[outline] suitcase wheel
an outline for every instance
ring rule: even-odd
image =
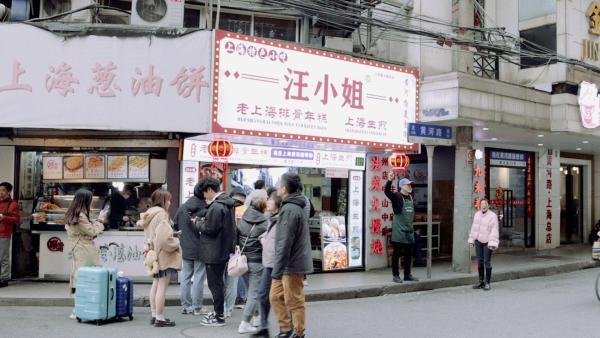
[[[132,319],[133,321],[133,315],[129,315],[130,322]]]
[[[78,323],[81,323],[82,322],[81,318],[77,317],[76,319]]]

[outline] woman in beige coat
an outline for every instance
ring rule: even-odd
[[[160,327],[175,326],[175,322],[170,320],[164,316],[165,298],[171,275],[176,275],[177,271],[181,269],[182,259],[179,239],[175,237],[169,217],[168,210],[171,204],[171,195],[168,191],[161,189],[154,191],[151,197],[152,205],[146,212],[140,215],[141,218],[138,224],[144,227],[145,243],[144,251],[146,255],[151,249],[156,254],[158,266],[158,272],[152,275],[153,281],[149,296],[152,315],[150,323],[156,327]]]
[[[92,192],[86,189],[80,189],[75,193],[74,198],[65,215],[65,226],[71,247],[72,261],[70,280],[71,294],[76,293],[76,277],[78,269],[83,266],[93,266],[98,265],[98,251],[94,243],[94,239],[104,230],[103,222],[105,221],[107,212],[103,210],[100,214],[97,220],[93,221],[90,218],[90,210],[92,199]]]

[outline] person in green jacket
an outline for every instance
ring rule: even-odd
[[[391,171],[388,176],[388,180],[385,186],[384,193],[391,201],[394,214],[392,226],[392,235],[391,242],[393,247],[392,264],[393,281],[397,283],[402,283],[399,273],[399,259],[402,255],[404,259],[404,281],[417,281],[419,280],[411,275],[411,263],[415,245],[414,230],[413,225],[415,212],[413,199],[411,195],[413,182],[406,178],[400,179],[398,183],[399,192],[392,192],[392,184],[395,174]]]

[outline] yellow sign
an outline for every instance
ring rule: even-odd
[[[591,34],[600,35],[600,1],[593,1],[588,9],[587,14],[588,21],[589,25],[589,31]]]

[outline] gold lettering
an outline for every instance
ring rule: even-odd
[[[582,60],[589,59],[587,60],[598,61],[600,58],[600,43],[586,39],[585,38],[582,42]]]

